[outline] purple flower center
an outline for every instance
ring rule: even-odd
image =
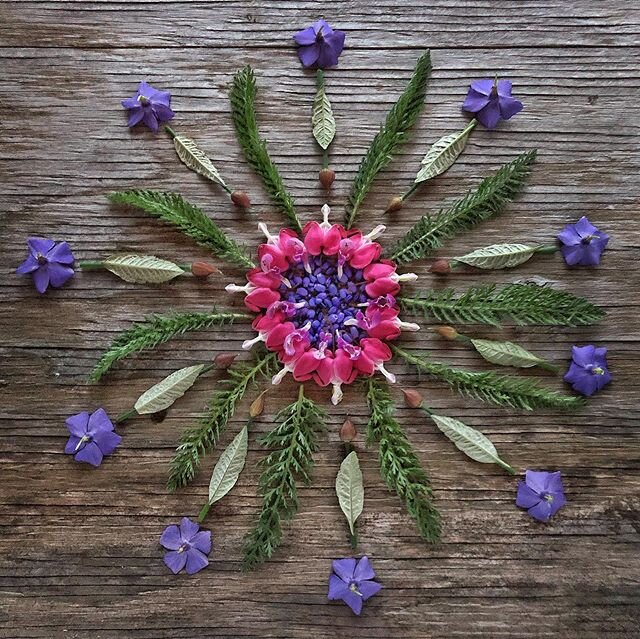
[[[362,593],[359,590],[359,586],[357,582],[355,581],[351,581],[349,585],[349,590],[353,593],[361,597],[362,597]]]
[[[140,95],[139,97],[138,95],[138,100],[142,106],[146,106],[150,104],[151,101],[146,97],[142,95]]]
[[[317,43],[321,43],[324,42],[324,38],[323,29],[325,27],[321,27],[319,31],[316,34],[316,41]]]
[[[581,238],[581,244],[586,245],[590,244],[590,243],[596,236],[592,234],[591,234]]]
[[[368,303],[370,299],[365,290],[365,282],[362,270],[345,265],[340,276],[337,256],[320,255],[309,258],[309,273],[302,263],[293,266],[283,273],[284,278],[291,286],[281,285],[279,291],[285,301],[300,305],[289,320],[299,329],[310,323],[308,334],[312,346],[318,347],[320,343],[329,346],[337,344],[338,335],[348,344],[358,344],[361,338],[366,337],[366,332],[357,326],[345,325],[347,321],[355,318],[359,310],[359,306]]]
[[[552,503],[554,501],[554,497],[552,494],[548,494],[548,493],[543,495],[543,499],[547,501],[548,503]]]
[[[596,366],[591,369],[591,373],[595,375],[604,375],[605,373],[604,369],[603,368],[599,366]]]
[[[48,262],[47,258],[42,254],[40,253],[38,253],[36,257],[38,264],[42,266],[47,264]]]
[[[180,553],[188,551],[191,547],[191,545],[189,542],[185,542],[178,548],[177,552]]]

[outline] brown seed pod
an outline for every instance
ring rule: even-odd
[[[220,353],[215,356],[214,361],[214,365],[218,368],[222,369],[226,369],[233,363],[238,354],[229,352],[227,353]]]
[[[335,180],[336,176],[336,172],[329,168],[322,168],[319,173],[319,180],[323,187],[329,189]]]
[[[390,200],[385,213],[391,213],[396,212],[402,209],[403,204],[403,200],[401,196],[396,196]]]
[[[355,426],[351,420],[347,418],[342,425],[339,431],[339,437],[342,442],[352,442],[356,438],[357,434],[357,430]]]
[[[430,273],[441,274],[447,274],[451,272],[451,267],[449,261],[445,259],[436,259],[432,264],[429,269]]]
[[[197,261],[192,263],[191,267],[191,271],[194,276],[202,278],[206,278],[215,273],[220,274],[221,272],[218,268],[206,262],[202,261]]]
[[[264,396],[269,391],[265,390],[252,402],[249,408],[249,414],[251,418],[255,418],[259,416],[263,413],[265,405],[265,401]]]
[[[237,206],[245,209],[251,206],[250,198],[245,192],[241,191],[233,191],[230,196],[232,202]]]
[[[434,331],[444,338],[448,340],[454,340],[458,338],[459,334],[456,329],[450,326],[439,326],[434,329]]]
[[[419,408],[423,403],[423,398],[419,391],[415,389],[402,389],[404,396],[405,403],[408,407],[413,408]]]

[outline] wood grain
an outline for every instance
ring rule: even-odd
[[[608,308],[607,318],[597,326],[578,329],[518,328],[466,330],[482,337],[506,336],[564,367],[572,343],[607,345],[615,381],[577,414],[508,412],[454,396],[440,384],[398,364],[398,386],[420,387],[434,408],[484,431],[514,468],[562,469],[569,503],[548,526],[539,525],[513,506],[516,481],[495,468],[467,461],[425,418],[398,403],[398,414],[433,481],[444,522],[444,540],[436,547],[424,545],[396,498],[382,485],[374,452],[357,440],[367,492],[360,523],[361,551],[370,555],[384,588],[356,619],[345,606],[325,601],[330,559],[350,554],[333,484],[342,453],[336,431],[348,413],[362,433],[367,415],[363,399],[353,388],[330,414],[328,432],[317,455],[313,486],[301,491],[301,510],[273,561],[253,574],[240,573],[240,544],[260,505],[255,492],[260,452],[255,440],[295,391],[289,382],[268,395],[267,411],[252,433],[247,467],[234,491],[210,511],[214,545],[211,567],[191,578],[167,574],[157,540],[165,526],[200,509],[216,454],[208,457],[195,483],[175,496],[165,493],[166,469],[180,432],[196,418],[221,374],[210,372],[157,424],[143,417],[126,423],[122,448],[97,471],[75,464],[63,453],[66,416],[103,405],[112,415],[129,407],[143,390],[175,369],[237,349],[248,334],[245,324],[192,335],[121,364],[97,387],[83,383],[100,352],[119,331],[151,312],[241,305],[224,292],[224,285],[243,273],[219,262],[225,277],[204,283],[184,278],[155,288],[127,284],[106,273],[78,274],[68,286],[41,297],[13,271],[23,258],[25,236],[36,234],[68,240],[82,260],[130,248],[185,263],[208,255],[176,232],[136,212],[108,205],[104,194],[115,189],[143,187],[179,190],[249,246],[258,243],[257,221],[282,223],[235,144],[226,95],[232,73],[249,62],[258,76],[260,125],[304,220],[316,218],[325,199],[315,177],[321,161],[309,131],[314,75],[299,68],[290,34],[318,17],[318,4],[310,1],[0,1],[0,218],[3,250],[0,254],[0,637],[123,639],[255,637],[621,639],[639,636],[640,498],[637,368],[640,355],[638,233],[640,50],[640,9],[631,1],[490,0],[334,1],[327,17],[349,33],[339,67],[325,74],[339,132],[330,152],[338,177],[328,202],[339,217],[362,152],[406,82],[419,52],[431,47],[434,67],[425,109],[412,138],[377,182],[361,211],[363,228],[385,221],[389,246],[421,215],[464,193],[488,173],[527,148],[540,149],[529,187],[501,218],[451,242],[440,254],[449,257],[496,241],[549,242],[563,225],[585,214],[613,237],[599,269],[567,269],[558,256],[539,257],[511,272],[495,273],[464,270],[443,280],[429,275],[427,261],[414,265],[422,288],[507,282],[539,276]],[[526,110],[494,131],[476,130],[456,166],[420,191],[394,218],[382,215],[387,199],[408,187],[429,143],[465,122],[458,109],[470,80],[496,73],[512,79]],[[255,205],[250,213],[237,212],[218,189],[178,163],[168,136],[127,128],[119,103],[143,78],[174,93],[175,129],[196,139],[231,183],[248,191]],[[422,331],[407,342],[455,365],[485,368],[485,362],[462,345],[445,343]],[[250,396],[224,435],[226,444],[243,422]],[[564,388],[560,380],[545,375],[549,387]],[[309,389],[317,400],[327,402],[327,392]]]

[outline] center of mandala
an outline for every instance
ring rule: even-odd
[[[395,262],[380,259],[382,248],[374,239],[386,229],[380,225],[365,235],[358,230],[349,230],[328,221],[330,210],[326,204],[322,210],[324,219],[322,223],[311,222],[304,227],[301,236],[288,228],[273,236],[263,223],[258,225],[268,239],[258,249],[259,265],[247,273],[247,284],[243,286],[231,284],[226,287],[227,292],[245,292],[245,305],[258,315],[252,324],[258,336],[243,343],[243,349],[263,341],[269,351],[277,352],[283,367],[273,378],[272,382],[277,385],[288,372],[292,373],[297,382],[311,380],[322,386],[333,385],[332,401],[337,404],[342,396],[341,384],[350,384],[359,376],[369,376],[378,371],[393,383],[395,376],[384,367],[393,355],[387,342],[398,337],[403,330],[419,330],[418,325],[401,321],[396,296],[400,290],[400,282],[416,280],[415,274],[397,274]]]

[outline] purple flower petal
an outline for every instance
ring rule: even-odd
[[[201,530],[192,537],[190,542],[192,546],[203,553],[208,554],[211,552],[212,544],[211,535],[211,531],[207,530]]]
[[[578,222],[572,225],[567,225],[557,237],[562,244],[561,251],[566,263],[570,266],[582,265],[587,266],[595,266],[599,264],[601,256],[609,242],[609,236],[605,233],[601,232],[583,216]]]
[[[85,462],[95,467],[100,466],[103,459],[103,455],[99,447],[96,443],[91,441],[81,448],[79,450],[75,455],[74,459],[79,462]]]
[[[333,51],[335,55],[335,64],[337,64],[338,56],[343,52],[346,36],[346,32],[339,30],[334,30],[329,34],[325,34],[325,42]]]
[[[323,35],[327,35],[333,31],[329,24],[323,19],[319,19],[319,20],[312,24],[311,28],[313,29],[315,34],[316,34],[322,31]]]
[[[181,534],[183,541],[188,542],[194,537],[199,530],[199,526],[198,523],[191,520],[187,517],[183,517],[180,523],[180,528]]]
[[[131,128],[138,124],[143,118],[145,114],[145,110],[142,108],[130,110],[127,125],[130,129]]]
[[[490,96],[493,90],[495,83],[493,79],[487,78],[489,79],[482,79],[471,82],[470,88],[478,93],[482,94],[486,96]]]
[[[335,560],[332,563],[333,571],[344,581],[348,583],[353,577],[356,565],[356,558],[343,558],[345,559]]]
[[[182,544],[182,540],[179,527],[174,524],[166,527],[160,538],[160,544],[165,548],[169,550],[178,550]]]
[[[144,114],[142,120],[145,125],[154,132],[158,132],[158,121],[152,109],[148,108],[144,110]]]
[[[163,122],[171,120],[175,115],[172,109],[165,105],[161,104],[153,104],[153,111],[155,115],[159,122]]]
[[[314,44],[316,41],[316,32],[313,26],[307,28],[297,32],[293,37],[296,43],[299,45],[305,46]]]
[[[494,129],[500,121],[501,117],[499,104],[497,99],[493,99],[483,108],[477,112],[476,117],[481,124],[488,129]]]
[[[550,502],[550,512],[549,516],[551,517],[555,515],[561,507],[562,508],[566,503],[566,499],[563,493],[559,492],[560,493],[551,493],[551,497],[554,499]]]
[[[34,284],[37,291],[41,294],[45,293],[48,287],[49,283],[49,273],[46,265],[36,270],[32,273]]]
[[[550,473],[543,471],[526,470],[525,477],[526,484],[539,495],[541,495],[548,491],[548,482]]]
[[[580,245],[582,239],[580,235],[573,224],[569,224],[564,227],[564,229],[557,235],[557,239],[567,246]]]
[[[305,67],[309,67],[314,65],[317,61],[320,55],[321,48],[317,42],[312,45],[298,48],[298,55],[301,62]]]
[[[332,67],[337,65],[339,53],[336,53],[332,47],[326,44],[320,47],[320,55],[319,55],[316,63],[319,68],[324,69]]]
[[[187,557],[186,562],[186,570],[187,574],[194,574],[206,567],[209,563],[207,556],[203,553],[195,548],[192,548],[184,553]]]
[[[507,120],[511,119],[515,115],[520,112],[524,108],[522,102],[514,98],[508,97],[499,97],[499,104],[500,112],[502,119]]]
[[[516,506],[523,508],[528,509],[536,505],[541,500],[540,495],[536,492],[523,481],[518,482],[518,488],[516,498]]]
[[[487,95],[478,92],[473,89],[470,89],[461,108],[467,112],[476,113],[488,105],[490,99]]]
[[[330,574],[329,581],[328,599],[331,600],[342,599],[347,592],[349,592],[348,583],[347,583],[334,574]]]
[[[360,615],[362,608],[363,597],[349,590],[347,590],[342,599],[351,609],[356,615]]]
[[[58,288],[64,285],[67,281],[73,277],[75,271],[71,267],[53,262],[48,265],[49,284],[54,288]]]
[[[144,81],[140,81],[137,91],[138,95],[144,96],[144,97],[148,98],[152,95],[155,90],[151,85]]]
[[[122,437],[114,432],[108,431],[97,431],[93,437],[93,439],[104,455],[109,455],[113,453],[122,440]]]
[[[126,109],[131,110],[135,109],[136,110],[141,110],[142,106],[140,102],[136,96],[132,96],[134,97],[127,98],[121,101],[121,105]]]
[[[65,240],[57,244],[48,252],[46,256],[49,261],[51,261],[63,264],[72,265],[75,261],[70,245]]]
[[[31,273],[40,267],[40,265],[36,258],[31,254],[30,254],[24,262],[16,269],[16,273],[21,274],[27,274]]]
[[[362,596],[363,601],[365,601],[374,595],[381,590],[382,586],[380,583],[374,581],[366,580],[358,583],[358,589]]]
[[[171,100],[171,94],[170,92],[153,89],[153,91],[149,97],[153,104],[154,108],[161,106],[169,109]]]
[[[543,499],[539,501],[540,502],[528,510],[529,515],[530,515],[537,520],[544,522],[546,522],[550,519],[551,515],[551,504],[547,500]]]
[[[47,238],[33,237],[29,237],[27,240],[27,244],[31,252],[35,257],[38,253],[44,255],[55,246],[55,242],[52,240]]]
[[[64,452],[67,454],[74,454],[77,452],[78,446],[82,438],[74,435],[71,435],[65,447]]]
[[[99,431],[114,431],[114,426],[103,408],[98,408],[90,417],[88,423],[88,429],[93,435]]]
[[[184,552],[171,551],[165,554],[163,559],[166,566],[175,574],[179,573],[185,566],[187,559],[186,553]]]
[[[497,83],[497,92],[499,97],[504,98],[510,98],[512,91],[512,82],[508,80],[504,79],[500,79]]]
[[[370,580],[375,577],[375,573],[367,556],[365,555],[359,560],[357,565],[353,573],[353,578],[357,581]]]
[[[599,229],[592,224],[590,222],[586,216],[582,216],[574,226],[577,233],[582,237],[590,236],[597,233]]]
[[[580,366],[586,367],[592,364],[596,354],[595,346],[591,345],[587,345],[582,347],[576,346],[572,346],[572,358],[575,363]]]
[[[561,252],[565,261],[568,266],[575,266],[580,264],[583,256],[584,248],[581,244],[570,246],[561,246]]]
[[[70,433],[76,437],[80,438],[87,433],[90,414],[86,411],[70,416],[65,422]]]

